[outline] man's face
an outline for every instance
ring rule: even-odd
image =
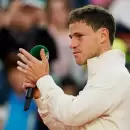
[[[98,31],[94,32],[93,29],[84,22],[77,22],[70,24],[69,27],[71,42],[70,49],[71,47],[74,56],[76,60],[77,64],[82,65],[87,63],[87,60],[98,55],[98,52],[100,48],[100,37]]]

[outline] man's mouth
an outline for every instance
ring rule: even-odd
[[[79,53],[80,52],[74,52],[73,54],[75,58],[77,58]]]
[[[74,55],[79,53],[81,52],[73,52]]]

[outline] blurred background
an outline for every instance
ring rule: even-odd
[[[71,42],[68,36],[68,25],[67,27],[68,14],[71,10],[89,4],[94,4],[99,5],[107,9],[111,13],[112,13],[116,21],[116,25],[117,27],[115,40],[113,45],[113,49],[119,49],[123,51],[126,55],[126,66],[130,71],[130,14],[129,16],[130,8],[130,0],[0,0],[0,130],[48,130],[48,129],[41,120],[37,112],[37,108],[34,102],[31,103],[30,109],[26,112],[23,111],[25,93],[22,91],[21,86],[25,77],[21,73],[17,71],[16,67],[17,67],[16,61],[19,60],[17,56],[18,50],[20,47],[24,48],[29,51],[33,46],[38,45],[43,45],[47,47],[50,53],[50,57],[49,61],[50,65],[50,72],[54,79],[56,83],[63,89],[66,94],[77,95],[87,82],[87,69],[86,65],[82,66],[76,65],[74,58],[69,47]]]

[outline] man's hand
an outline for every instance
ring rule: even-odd
[[[25,79],[25,81],[22,87],[26,92],[27,88],[33,88],[34,89],[33,93],[33,97],[36,99],[40,98],[41,96],[40,92],[36,86],[36,85],[32,83],[28,83]]]
[[[25,50],[23,49],[19,49],[20,53],[18,53],[18,55],[22,61],[23,62],[19,61],[17,62],[18,66],[17,69],[24,74],[29,82],[30,83],[36,84],[37,80],[43,76],[48,75],[49,73],[49,66],[48,61],[44,52],[44,50],[43,48],[40,52],[40,54],[42,61],[39,60],[34,57],[29,53]]]

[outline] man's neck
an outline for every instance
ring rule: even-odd
[[[99,56],[106,52],[110,50],[112,50],[112,48],[110,44],[106,44],[108,45],[101,48],[100,49],[98,54],[96,55]]]

